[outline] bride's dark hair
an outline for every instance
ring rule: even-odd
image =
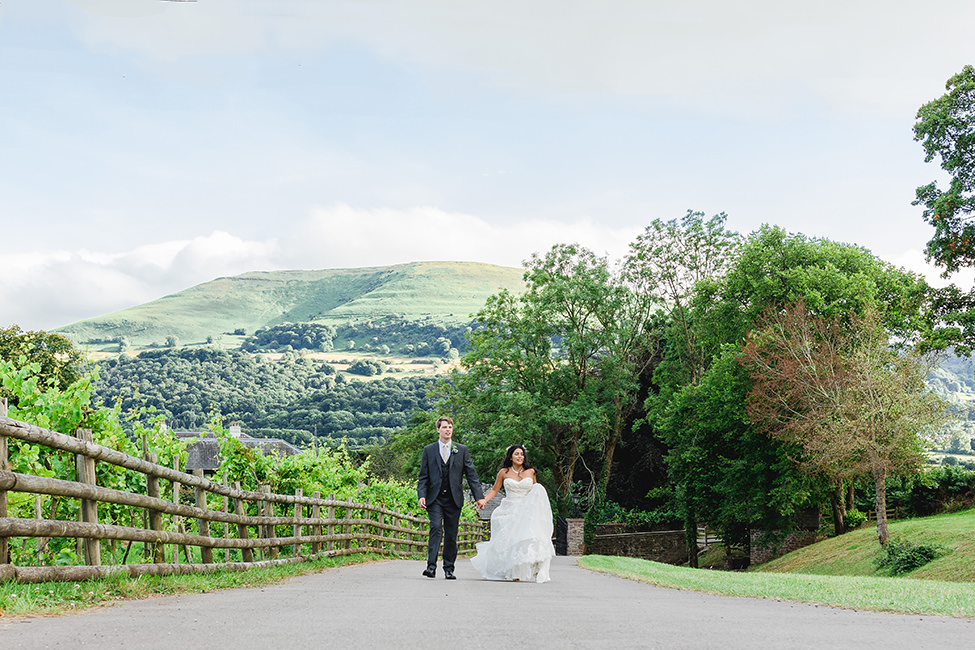
[[[516,449],[521,449],[524,454],[523,469],[532,469],[533,467],[528,459],[527,452],[524,446],[519,444],[515,444],[508,447],[502,466],[502,469],[508,469],[512,467],[513,463],[512,458],[513,454]]]

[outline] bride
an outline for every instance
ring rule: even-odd
[[[491,580],[529,581],[542,583],[550,580],[550,562],[555,553],[552,541],[553,519],[546,489],[536,482],[536,473],[527,458],[523,445],[513,445],[507,448],[507,453],[494,485],[485,497],[485,501],[492,499],[504,487],[506,496],[491,516],[491,540],[477,544],[477,554],[470,562],[484,578]]]

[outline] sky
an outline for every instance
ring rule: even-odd
[[[912,138],[917,108],[944,93],[947,79],[975,60],[975,4],[968,0],[894,3],[869,0],[823,0],[819,2],[673,0],[409,0],[1,0],[0,5],[0,325],[46,330],[146,302],[219,277],[259,270],[349,268],[431,260],[471,261],[514,266],[558,243],[578,243],[616,260],[653,219],[679,219],[689,210],[728,214],[727,227],[745,235],[768,223],[799,234],[863,246],[883,259],[943,283],[922,252],[933,231],[912,203],[915,188],[945,176]],[[951,280],[971,284],[965,272]]]

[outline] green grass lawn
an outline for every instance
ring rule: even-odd
[[[945,547],[947,554],[910,573],[909,578],[914,579],[975,583],[975,509],[954,513],[922,518],[891,521],[889,527],[892,537]],[[882,576],[873,563],[881,552],[877,537],[875,525],[871,523],[841,536],[827,539],[752,569],[756,572],[789,573],[814,575]]]
[[[633,558],[598,556],[584,556],[577,561],[581,567],[668,588],[696,591],[722,596],[745,597],[792,601],[853,609],[920,615],[936,615],[975,618],[975,589],[971,584],[907,578],[885,578],[785,573],[731,572],[679,567]]]
[[[579,566],[664,587],[705,592],[718,595],[795,601],[847,608],[913,614],[956,616],[975,618],[975,531],[975,509],[932,517],[890,522],[890,531],[893,537],[917,543],[935,544],[946,549],[946,554],[902,577],[888,577],[873,564],[881,554],[874,525],[868,525],[841,536],[824,540],[742,573],[678,567],[631,558],[588,556],[579,559]]]

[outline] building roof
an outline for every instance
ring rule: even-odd
[[[190,441],[187,446],[187,460],[185,471],[190,472],[200,468],[206,471],[216,471],[220,466],[219,443],[214,434],[210,432],[199,432],[173,431],[174,435],[178,438]],[[284,457],[299,454],[301,450],[284,440],[268,438],[255,438],[241,432],[236,438],[246,447],[260,450],[265,455],[275,454]]]

